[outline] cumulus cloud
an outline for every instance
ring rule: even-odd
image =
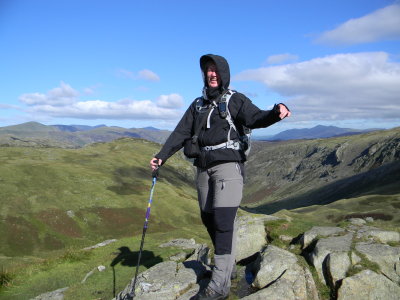
[[[60,87],[55,88],[45,94],[38,93],[24,94],[20,96],[20,101],[28,105],[29,107],[28,111],[33,114],[38,115],[44,115],[52,117],[63,117],[83,119],[113,119],[117,120],[124,119],[141,120],[150,119],[167,120],[179,118],[182,113],[179,109],[183,105],[183,100],[181,96],[177,94],[165,95],[160,96],[156,102],[149,100],[139,100],[125,99],[114,102],[109,102],[101,100],[79,101],[78,97],[79,93],[68,85],[62,82]]]
[[[400,63],[390,61],[387,52],[373,52],[371,53],[340,54],[314,59],[303,62],[278,66],[274,66],[245,71],[235,76],[233,80],[249,80],[262,82],[270,89],[288,99],[287,103],[291,105],[296,121],[319,120],[343,120],[372,118],[377,119],[398,119],[400,115]]]
[[[361,18],[351,19],[332,30],[324,32],[317,40],[318,43],[338,45],[347,45],[372,42],[381,40],[400,39],[400,4],[394,4],[378,10]]]
[[[20,101],[30,106],[40,105],[63,106],[68,105],[74,103],[79,95],[79,92],[75,90],[69,85],[61,81],[60,87],[55,88],[49,91],[45,94],[39,93],[24,94],[19,97]]]
[[[164,108],[178,108],[182,107],[184,103],[183,98],[183,97],[178,94],[171,94],[169,95],[161,95],[157,100],[157,105]]]
[[[152,119],[172,119],[176,118],[181,114],[176,110],[159,107],[150,100],[134,101],[136,100],[123,100],[115,102],[108,102],[100,100],[90,100],[92,101],[77,102],[72,105],[64,107],[60,109],[57,107],[49,105],[43,105],[35,106],[33,111],[36,113],[48,115],[54,117],[63,117],[83,119],[114,119],[118,120],[125,119],[139,120]]]
[[[269,56],[266,61],[267,64],[280,64],[286,62],[292,61],[296,61],[298,60],[298,56],[292,54],[287,53],[283,54],[280,54]]]

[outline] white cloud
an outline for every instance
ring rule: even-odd
[[[184,103],[183,98],[183,97],[178,94],[171,94],[169,95],[161,95],[157,100],[157,105],[164,108],[178,108],[182,107]]]
[[[38,93],[24,94],[20,96],[19,100],[24,103],[30,106],[39,105],[63,106],[71,104],[77,101],[77,97],[79,96],[79,92],[75,90],[69,85],[61,82],[59,87],[53,89],[49,91],[45,94]]]
[[[113,119],[117,120],[126,119],[138,120],[153,119],[173,119],[178,118],[181,114],[179,111],[171,109],[167,109],[159,107],[149,100],[138,101],[132,100],[123,100],[115,102],[109,102],[98,100],[92,100],[90,101],[78,102],[72,105],[61,108],[48,105],[43,105],[35,106],[32,112],[47,115],[54,117],[63,117],[83,119]]]
[[[285,97],[293,112],[293,119],[298,121],[311,120],[343,120],[372,118],[377,119],[400,119],[400,63],[388,61],[388,54],[383,52],[372,52],[374,53],[340,54],[310,60],[304,62],[263,68],[245,71],[235,76],[233,80],[249,80],[263,82],[267,87]]]
[[[159,81],[160,79],[158,75],[152,71],[150,70],[145,69],[138,72],[138,77],[141,79],[143,79],[151,81]]]
[[[280,64],[286,62],[292,61],[296,61],[298,60],[298,56],[292,54],[287,53],[283,54],[280,54],[269,56],[266,61],[267,64]]]
[[[400,39],[400,4],[395,4],[385,7],[363,17],[349,20],[333,30],[324,32],[317,40],[317,42],[325,44],[342,45],[347,45],[372,42],[381,40],[396,39]]]
[[[15,105],[7,104],[0,103],[0,109],[15,109],[19,110],[20,109],[19,107]]]
[[[60,87],[53,89],[46,94],[36,93],[20,95],[20,101],[29,106],[28,112],[34,115],[44,115],[52,117],[63,117],[83,119],[115,119],[113,120],[128,119],[137,120],[152,119],[167,120],[179,118],[182,113],[179,109],[183,103],[183,99],[179,94],[163,95],[159,97],[156,103],[149,100],[137,100],[125,99],[114,102],[110,102],[99,100],[79,101],[78,96],[80,94],[68,85],[62,82]]]
[[[116,75],[119,77],[131,79],[136,80],[140,79],[148,81],[159,81],[160,79],[160,77],[154,72],[150,70],[146,69],[138,71],[136,74],[134,72],[124,69],[119,69],[116,71]]]

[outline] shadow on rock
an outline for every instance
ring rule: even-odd
[[[136,267],[138,263],[139,251],[132,252],[127,246],[123,246],[119,248],[118,247],[119,253],[114,253],[118,255],[109,263],[113,270],[113,295],[115,298],[116,292],[116,277],[115,266],[118,264],[129,267]],[[163,261],[160,256],[155,256],[152,251],[143,250],[141,255],[140,264],[148,268],[149,268]]]
[[[111,268],[118,264],[123,265],[121,266],[135,267],[137,266],[138,260],[139,251],[132,252],[129,247],[123,246],[117,249],[120,251],[110,264]],[[147,268],[151,268],[150,267],[163,261],[160,256],[155,256],[152,251],[143,250],[141,256],[141,264]]]
[[[190,260],[192,261],[187,261],[183,262],[184,267],[187,269],[192,269],[195,273],[197,278],[197,282],[199,282],[205,278],[210,277],[210,271],[208,271],[204,264],[200,262],[195,260]]]

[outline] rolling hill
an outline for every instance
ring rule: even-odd
[[[140,234],[143,223],[152,180],[149,168],[149,160],[159,148],[159,144],[140,139],[123,138],[109,143],[98,143],[77,149],[20,147],[0,147],[0,254],[7,256],[38,255],[44,251],[61,249],[73,246],[87,246],[105,239]],[[156,204],[152,212],[152,230],[159,231],[173,230],[177,226],[184,226],[188,224],[200,223],[198,216],[198,206],[192,183],[194,174],[192,166],[178,154],[172,158],[167,166],[163,167],[155,193]]]
[[[138,217],[145,207],[151,182],[148,167],[148,159],[158,151],[160,145],[143,139],[123,138],[107,143],[94,143],[78,149],[70,149],[46,147],[0,147],[0,213],[2,220],[0,224],[0,253],[6,255],[22,255],[38,253],[43,250],[61,249],[76,244],[83,245],[103,239],[121,236],[140,231],[143,219]],[[391,195],[400,193],[400,128],[389,130],[377,131],[359,135],[324,139],[277,142],[255,142],[247,166],[247,180],[242,206],[247,209],[272,214],[282,209],[292,209],[316,205],[323,205],[342,199],[374,194],[386,194]],[[175,226],[178,219],[190,223],[192,219],[198,220],[195,190],[193,184],[193,168],[179,151],[163,169],[161,180],[167,183],[160,187],[164,199],[155,213],[156,230],[166,230]],[[57,128],[34,123],[20,131],[42,132],[50,135],[55,132],[60,133]],[[98,130],[109,130],[109,128],[100,127],[87,130],[82,133]]]
[[[0,146],[16,146],[39,147],[49,147],[78,148],[92,143],[103,142],[109,142],[124,137],[143,138],[158,143],[163,143],[169,135],[171,131],[163,130],[159,130],[152,128],[134,128],[128,129],[114,126],[110,127],[102,125],[96,126],[72,125],[45,125],[35,122],[29,122],[22,124],[4,127],[0,127]]]
[[[391,195],[400,193],[400,127],[390,130],[376,131],[365,134],[325,139],[305,140],[296,140],[281,142],[255,142],[247,166],[248,178],[243,205],[265,213],[273,213],[283,209],[291,209],[316,205],[324,205],[342,199],[375,194]]]
[[[139,244],[151,183],[148,161],[160,149],[160,144],[137,138],[120,138],[109,142],[91,143],[79,148],[61,148],[53,137],[63,134],[110,131],[111,127],[85,128],[59,128],[32,123],[15,128],[1,128],[0,136],[10,135],[14,137],[20,132],[21,146],[4,144],[0,149],[0,274],[2,281],[0,288],[0,299],[30,299],[44,292],[72,285],[76,296],[84,288],[82,299],[100,296],[94,292],[111,295],[110,277],[95,274],[85,287],[80,281],[96,266],[112,262],[120,248],[129,248],[133,257],[137,258],[136,248]],[[349,217],[368,216],[384,223],[382,227],[398,230],[400,223],[400,128],[342,137],[272,142],[254,142],[246,168],[247,172],[242,209],[252,212],[273,214],[295,220],[297,225],[306,228],[319,224],[334,225]],[[193,238],[202,242],[208,242],[207,235],[199,217],[194,182],[194,169],[179,151],[162,168],[155,188],[142,270],[177,253],[159,248],[160,242],[179,237]],[[136,259],[127,266],[119,266],[117,286],[121,288],[131,278]],[[87,252],[79,250],[108,239],[119,239],[115,244],[97,251]],[[42,134],[34,143],[31,138],[38,133]],[[63,147],[66,140],[60,139]],[[46,139],[48,143],[39,144]]]

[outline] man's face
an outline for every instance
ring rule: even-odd
[[[217,71],[216,65],[214,63],[210,63],[209,65],[208,63],[206,70],[207,82],[209,87],[214,88],[218,87],[221,83],[221,79],[220,76]]]

